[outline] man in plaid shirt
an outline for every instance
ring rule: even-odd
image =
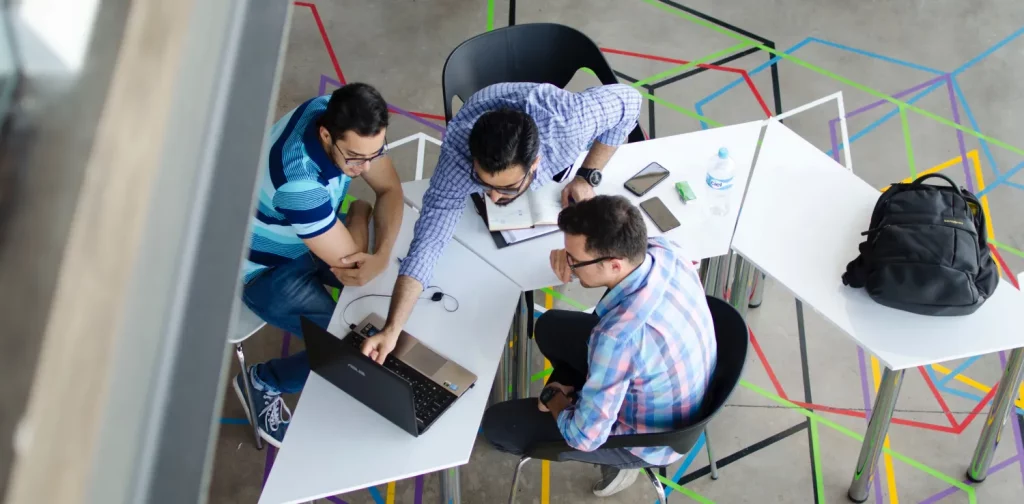
[[[624,143],[636,127],[643,99],[637,90],[623,84],[601,85],[576,93],[549,84],[527,83],[500,83],[483,88],[472,96],[449,122],[437,165],[425,195],[408,254],[402,261],[386,323],[381,332],[363,342],[363,353],[381,363],[394,348],[399,335],[432,274],[433,268],[452,236],[472,193],[483,193],[497,205],[507,205],[528,191],[549,183],[563,181],[580,154],[587,151],[583,164],[562,192],[563,207],[571,200],[580,201],[594,196],[593,187],[600,182],[601,172],[620,144]]]
[[[698,412],[716,362],[717,348],[710,311],[695,266],[680,254],[679,247],[663,237],[647,239],[645,223],[637,208],[620,196],[598,196],[562,210],[557,223],[565,235],[565,249],[551,251],[551,266],[565,283],[577,276],[583,286],[608,288],[592,314],[558,310],[548,311],[537,320],[535,336],[539,349],[554,366],[540,403],[531,399],[503,402],[492,407],[484,414],[483,435],[500,450],[520,455],[537,442],[564,440],[577,451],[564,454],[563,459],[600,464],[603,478],[594,486],[594,494],[608,497],[635,482],[639,467],[668,465],[683,456],[666,447],[600,449],[610,435],[662,432],[683,426]]]

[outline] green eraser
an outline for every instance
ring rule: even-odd
[[[676,189],[680,197],[684,203],[688,201],[696,199],[696,196],[693,191],[688,182],[682,181],[675,184]]]

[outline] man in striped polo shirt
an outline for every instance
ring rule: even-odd
[[[244,265],[243,303],[268,323],[301,337],[300,316],[304,316],[326,329],[337,304],[324,286],[363,285],[385,269],[401,225],[403,198],[399,177],[388,155],[385,137],[388,121],[387,105],[378,91],[367,84],[355,83],[343,86],[328,96],[315,97],[293,109],[272,126],[268,141],[269,152],[259,178],[258,202],[252,225],[250,249]],[[305,351],[252,366],[243,372],[249,372],[254,411],[245,410],[267,442],[280,448],[291,414],[279,394],[300,392],[310,370]],[[361,176],[376,194],[376,210],[361,200],[351,204],[346,215],[339,213],[351,180]],[[241,373],[233,381],[238,398],[246,405]],[[369,222],[373,215],[375,250],[369,250]]]

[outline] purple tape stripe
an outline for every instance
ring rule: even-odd
[[[966,186],[967,190],[973,193],[975,191],[970,169],[968,162],[963,132],[957,128],[956,132],[961,161],[966,181]],[[953,122],[960,126],[960,119],[958,103],[954,94],[954,90],[952,80],[949,74],[945,74],[945,81],[951,108]]]
[[[333,497],[327,497],[327,500],[335,504],[348,504],[343,500],[335,496],[331,496]]]
[[[933,504],[961,490],[955,486],[950,486],[950,487],[924,499],[918,504]],[[1021,458],[1015,456],[1011,458],[990,467],[987,475],[990,476],[1000,470],[1014,463],[1022,462]],[[962,481],[969,484],[974,484],[965,478]]]
[[[415,478],[415,485],[414,504],[422,504],[423,495],[424,487],[424,479],[423,475],[420,475]]]

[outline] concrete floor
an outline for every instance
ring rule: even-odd
[[[1014,145],[1024,145],[1024,97],[1016,84],[1024,77],[1023,3],[1007,1],[976,3],[942,0],[927,2],[861,2],[776,0],[772,2],[689,0],[688,6],[766,38],[822,70],[813,70],[788,61],[779,65],[783,110],[841,90],[850,113],[879,99],[830,75],[830,71],[890,95],[950,72],[954,78],[915,103],[919,107]],[[860,444],[847,433],[863,434],[866,420],[858,417],[873,399],[864,395],[875,377],[870,356],[862,361],[857,348],[810,310],[806,315],[807,341],[798,338],[793,296],[769,280],[763,306],[748,315],[764,358],[752,351],[744,378],[758,388],[739,388],[710,429],[722,471],[718,482],[707,478],[704,453],[670,469],[699,502],[843,502]],[[391,103],[405,110],[442,115],[440,80],[445,57],[459,42],[489,27],[488,3],[483,0],[355,0],[344,2],[318,0],[295,7],[278,102],[278,115],[333,84],[323,79],[372,82]],[[970,415],[987,388],[999,378],[999,357],[991,354],[961,370],[957,361],[926,371],[910,370],[899,400],[897,418],[918,423],[891,427],[891,448],[903,456],[883,459],[872,495],[872,502],[1019,503],[1024,486],[1023,419],[1014,415],[994,460],[999,470],[969,493],[946,489],[962,479],[983,420]],[[553,2],[519,1],[515,22],[556,22],[579,28],[603,47],[691,61],[735,45],[737,40],[644,1],[568,0]],[[726,125],[765,117],[750,88],[740,84],[712,100],[705,99],[738,77],[732,73],[711,71],[656,89],[656,96],[679,106],[646,105],[641,123],[660,137],[694,130],[701,125],[675,109],[694,109],[699,102],[705,115]],[[1023,156],[966,135],[963,141],[970,167],[993,189],[987,196],[1000,254],[1012,272],[1024,270],[1024,177],[1010,174]],[[216,503],[256,502],[269,454],[252,449],[249,427],[235,423],[244,416],[232,393],[226,398],[209,501]],[[850,119],[850,134],[871,128],[852,148],[855,172],[878,187],[910,175],[899,115],[875,127],[870,125],[891,110],[880,106]],[[546,495],[540,463],[528,465],[521,482],[519,502],[598,502],[588,491],[597,470],[578,464],[552,464]],[[952,160],[946,174],[966,183],[956,131],[911,111],[907,121],[916,172]],[[463,500],[469,503],[503,502],[511,479],[514,457],[498,454],[481,439],[462,475]],[[837,113],[829,106],[789,119],[786,124],[824,150],[829,149],[828,120]],[[676,63],[607,53],[614,69],[638,80],[671,69]],[[419,132],[439,138],[438,122],[395,115],[388,137],[393,142]],[[281,333],[269,328],[248,343],[247,356],[254,363],[281,353]],[[415,141],[392,151],[404,181],[415,177]],[[655,494],[643,480],[606,502],[652,502]],[[775,395],[818,405],[815,422],[769,398]],[[385,502],[386,486],[339,496],[349,503]],[[420,502],[415,479],[395,483],[394,502]],[[752,74],[751,82],[773,109],[771,78],[767,70]],[[751,72],[769,58],[762,51],[730,63]],[[598,296],[576,286],[563,291],[569,297],[591,306]],[[436,502],[437,477],[425,475],[421,493],[426,502]],[[493,2],[494,27],[508,23],[508,1]],[[426,143],[424,170],[429,177],[439,149]],[[570,87],[577,88],[596,83],[583,74]],[[365,184],[357,183],[352,190],[359,197],[370,196]],[[316,25],[320,18],[330,42],[327,46]],[[943,378],[952,368],[962,371],[955,379]],[[971,171],[971,185],[979,191],[978,177]],[[835,414],[822,406],[846,410]],[[292,351],[302,343],[292,338]]]

